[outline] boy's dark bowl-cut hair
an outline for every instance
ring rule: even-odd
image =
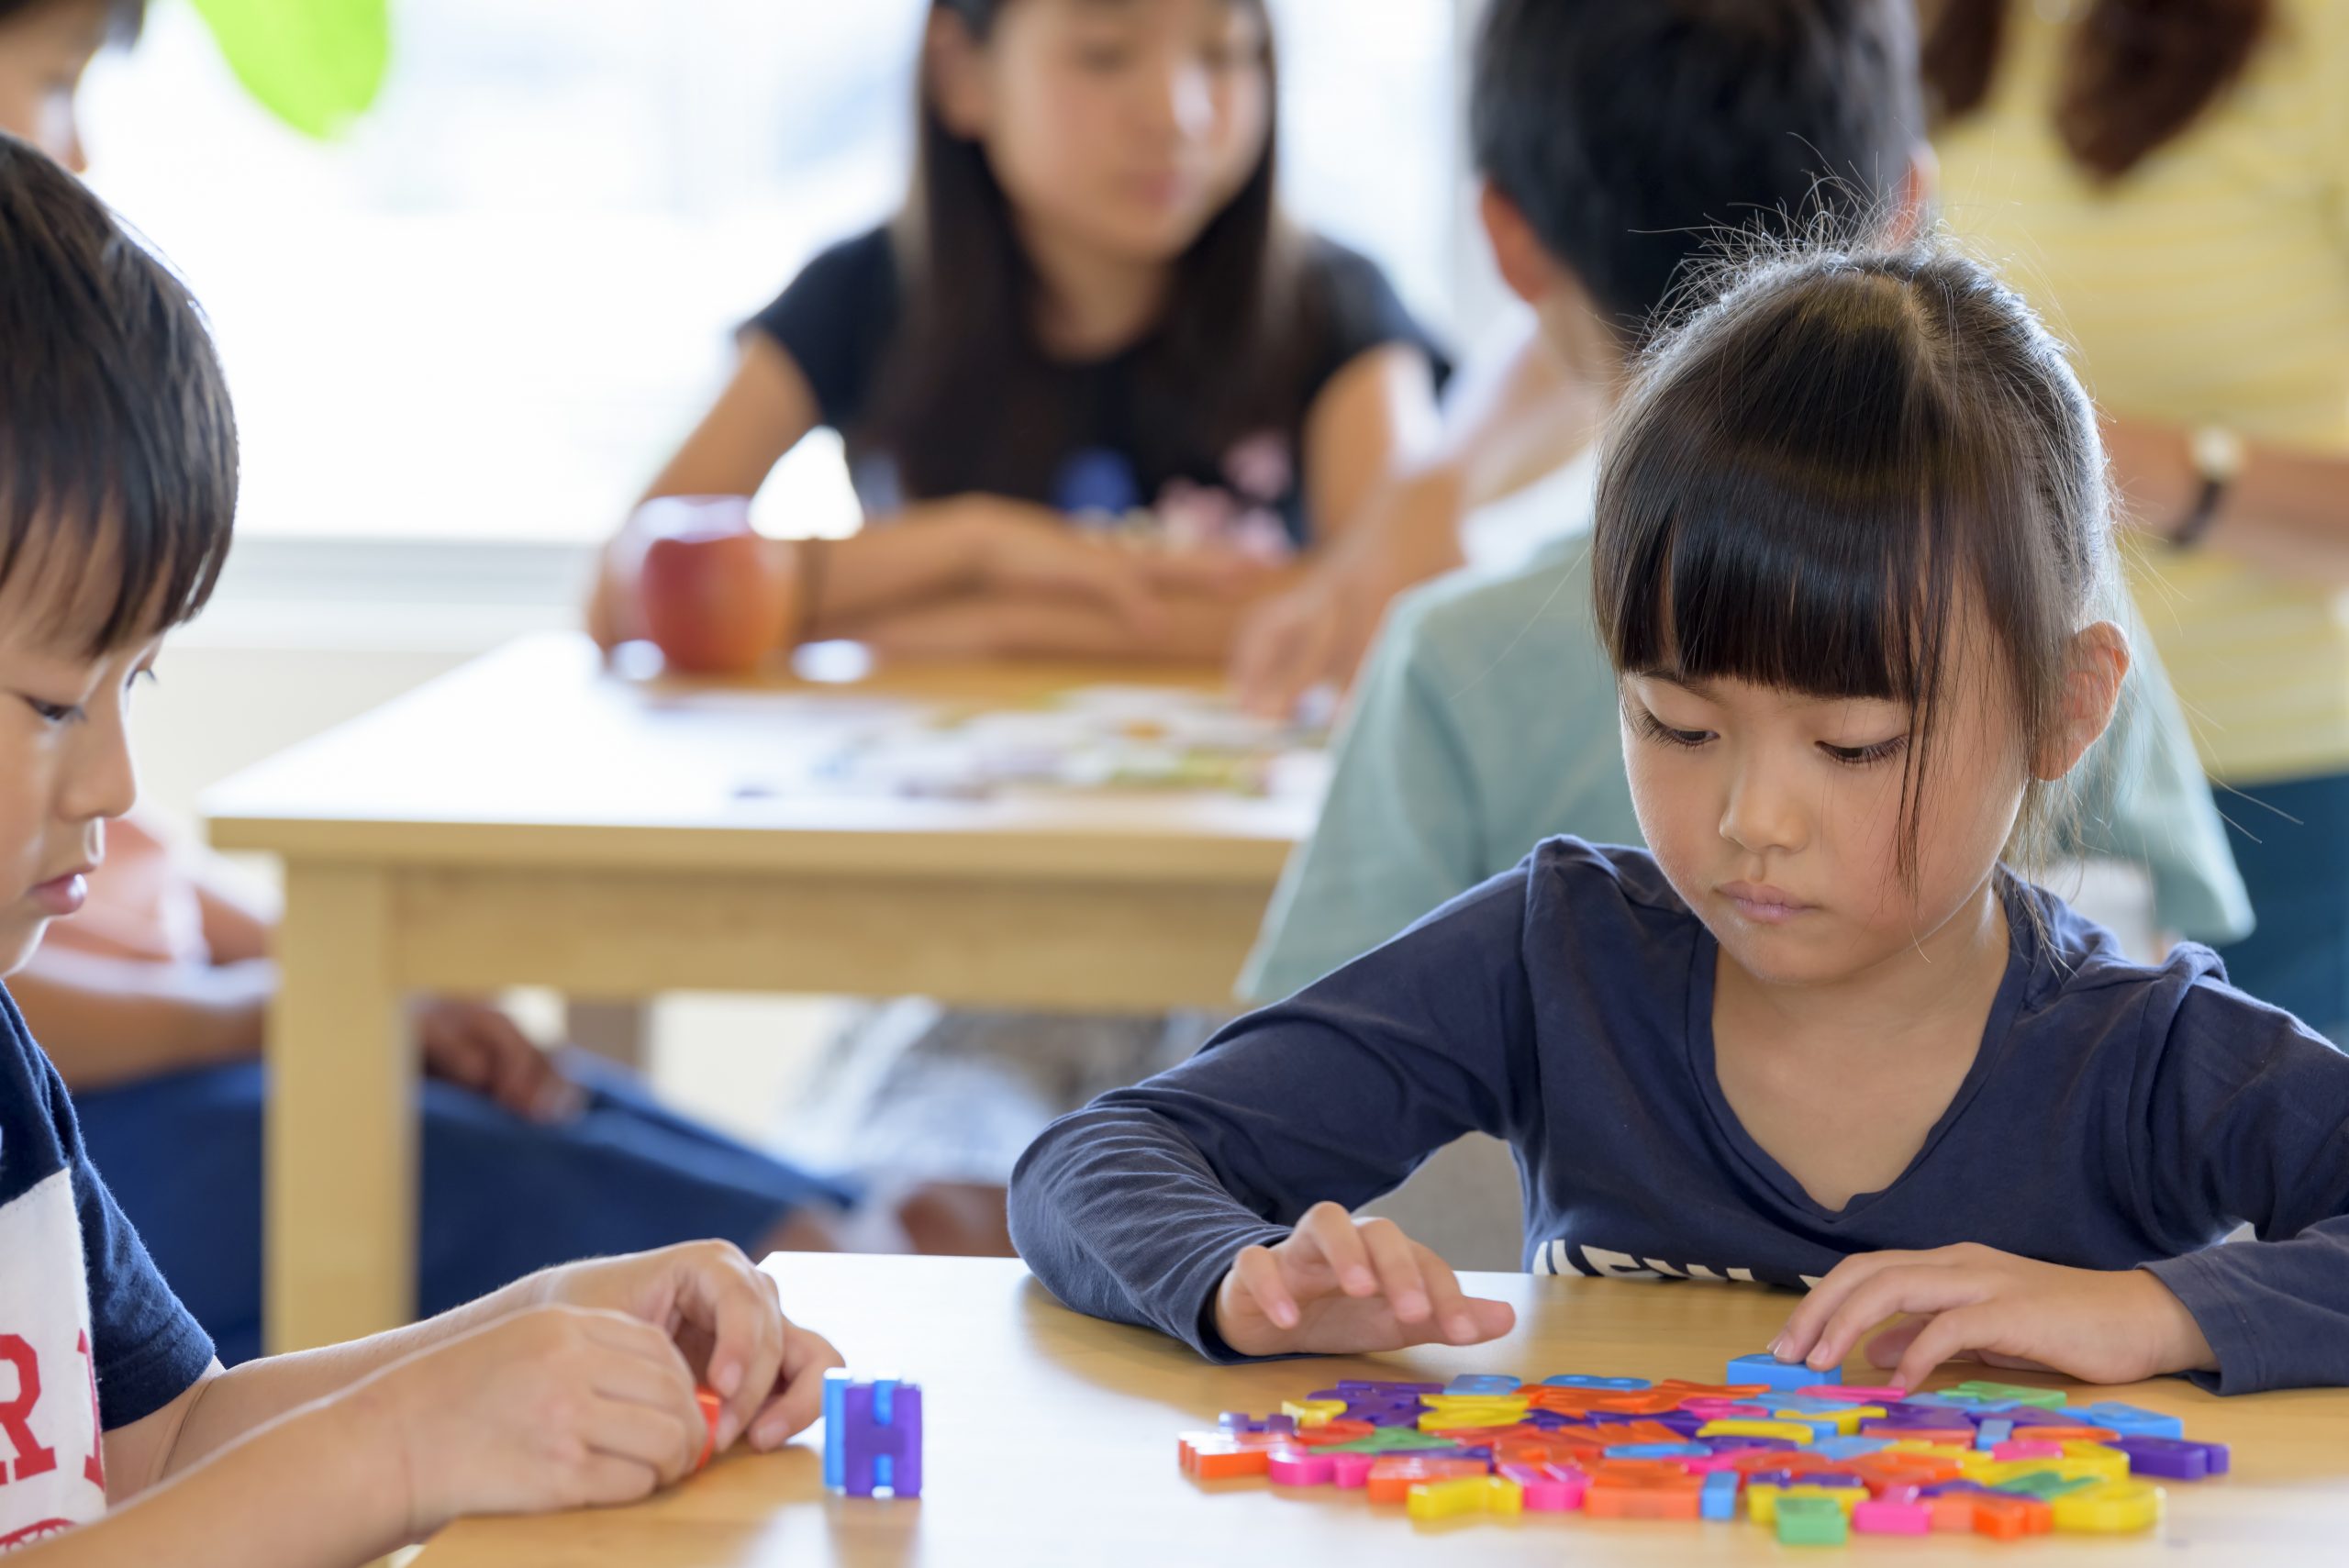
[[[1822,218],[1847,234],[1893,209],[1925,131],[1911,0],[1491,0],[1474,53],[1470,139],[1476,169],[1521,212],[1544,248],[1581,281],[1602,318],[1634,345],[1672,296],[1685,263],[1740,231],[1790,235]]]
[[[230,545],[238,487],[238,439],[225,379],[199,307],[184,284],[133,237],[78,180],[26,143],[0,134],[0,591],[22,573],[36,571],[50,632],[97,656],[191,619],[210,597]],[[112,586],[95,592],[85,573],[91,562],[104,562]]]
[[[1784,247],[1727,277],[1716,300],[1657,339],[1607,439],[1592,537],[1597,621],[1616,671],[1748,682],[1823,697],[1886,699],[1911,706],[1904,766],[1899,873],[1915,884],[1920,787],[1940,711],[1976,691],[2009,695],[2024,755],[2035,758],[2059,725],[2071,635],[2099,611],[2110,581],[2110,531],[2102,447],[2092,409],[2062,347],[1990,270],[1935,240],[1884,250]],[[1979,669],[1957,669],[1959,617],[1980,615],[1991,646]],[[2043,791],[2032,785],[2021,824],[2027,849],[2045,828]]]

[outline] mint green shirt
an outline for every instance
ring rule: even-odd
[[[1596,630],[1586,531],[1549,543],[1524,569],[1506,577],[1457,573],[1397,599],[1359,683],[1317,829],[1290,859],[1239,989],[1258,1002],[1284,997],[1387,939],[1447,900],[1516,864],[1541,839],[1566,832],[1596,843],[1642,845],[1621,756],[1616,681]],[[2132,862],[2150,873],[2158,924],[2165,930],[2216,945],[2249,932],[2251,909],[2176,695],[2132,604],[2121,617],[2134,658],[2112,726],[2071,776],[2076,792],[2057,849],[2068,856]],[[1574,482],[1564,471],[1554,506],[1571,506]],[[1586,471],[1578,501],[1585,518],[1590,505]]]

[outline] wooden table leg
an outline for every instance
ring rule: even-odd
[[[415,1311],[414,1269],[417,1194],[414,1051],[393,968],[393,905],[390,875],[379,871],[295,862],[286,866],[284,918],[278,948],[283,980],[269,1028],[265,1166],[265,1331],[273,1354],[346,1340],[408,1322]]]

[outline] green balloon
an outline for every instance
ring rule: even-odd
[[[390,59],[389,0],[193,0],[236,75],[258,101],[286,124],[314,139],[336,137],[373,103],[384,81]]]

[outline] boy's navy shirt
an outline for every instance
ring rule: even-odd
[[[1134,350],[1056,367],[1056,405],[1066,413],[1068,435],[1051,492],[1019,497],[1071,513],[1162,506],[1175,494],[1213,495],[1237,511],[1265,507],[1297,547],[1309,543],[1302,483],[1301,433],[1311,405],[1330,381],[1359,354],[1388,343],[1410,344],[1427,354],[1441,382],[1450,366],[1433,339],[1416,322],[1375,261],[1318,237],[1308,241],[1303,261],[1309,287],[1320,304],[1321,328],[1285,428],[1260,430],[1228,453],[1198,450],[1170,471],[1144,471],[1135,455],[1143,413],[1135,404]],[[903,315],[902,280],[891,230],[884,227],[833,246],[814,258],[779,296],[747,323],[788,351],[815,395],[823,423],[856,444]],[[855,463],[856,486],[868,511],[885,515],[925,496],[904,495],[885,453]]]
[[[1645,852],[1561,839],[1286,1001],[1232,1023],[1189,1062],[1055,1122],[1023,1157],[1011,1190],[1014,1239],[1037,1275],[1071,1307],[1160,1329],[1218,1360],[1236,1359],[1209,1326],[1217,1284],[1242,1247],[1276,1242],[1316,1201],[1355,1207],[1396,1185],[1431,1152],[1472,1129],[1510,1141],[1524,1182],[1529,1267],[1537,1272],[1754,1282],[1806,1288],[1849,1254],[1972,1242],[2055,1263],[2106,1271],[2146,1266],[2186,1304],[2218,1355],[2220,1373],[2197,1379],[2224,1393],[2349,1383],[2349,1058],[2280,1012],[2232,989],[2210,950],[2185,943],[2155,968],[2130,962],[2112,936],[2040,889],[2009,887],[2012,953],[1971,1070],[1905,1173],[1835,1210],[1817,1203],[1742,1128],[1716,1079],[1710,1023],[1718,945]],[[1820,1083],[1820,1135],[1832,1136],[1837,1087]],[[2259,1240],[2218,1245],[2242,1221]]]
[[[102,1429],[117,1429],[158,1410],[194,1385],[213,1359],[213,1344],[162,1278],[87,1157],[65,1085],[29,1034],[13,1001],[0,990],[0,1462],[24,1479],[31,1449],[52,1453],[56,1463],[40,1475],[80,1485],[93,1449],[92,1414]],[[0,1491],[0,1545],[16,1531],[46,1522],[22,1519],[13,1486]],[[58,1516],[72,1522],[75,1499],[66,1498]]]

